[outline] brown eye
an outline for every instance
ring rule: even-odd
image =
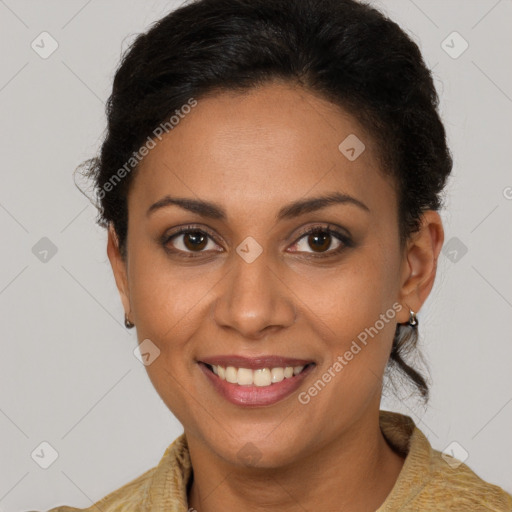
[[[333,256],[338,254],[348,247],[353,247],[353,243],[349,237],[336,229],[330,227],[316,226],[302,232],[302,235],[294,245],[291,252],[303,252],[306,254],[321,257]]]
[[[317,252],[323,252],[329,249],[331,244],[332,238],[330,234],[324,231],[319,231],[309,235],[307,240],[310,247],[314,249]]]
[[[194,253],[200,255],[209,249],[218,251],[218,247],[214,240],[213,236],[202,230],[191,227],[182,227],[170,235],[164,237],[162,242],[165,248],[168,250],[178,254],[182,252],[184,256],[189,256]]]
[[[208,236],[199,231],[193,231],[195,232],[190,232],[183,234],[183,242],[186,248],[192,251],[198,250],[202,250],[207,244]]]

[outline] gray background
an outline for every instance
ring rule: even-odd
[[[1,178],[0,199],[0,309],[2,329],[0,368],[0,511],[43,510],[61,504],[85,507],[157,464],[166,448],[183,430],[153,389],[143,365],[133,356],[137,336],[122,325],[123,312],[106,255],[106,233],[95,224],[95,210],[73,185],[72,172],[80,162],[96,153],[105,127],[104,108],[119,55],[136,35],[180,2],[131,0],[47,1],[0,0],[0,109]],[[481,477],[512,492],[512,328],[512,228],[511,120],[512,116],[512,2],[508,0],[382,0],[374,3],[413,36],[433,70],[441,97],[441,108],[454,158],[454,171],[447,190],[447,211],[441,211],[447,237],[434,290],[419,314],[423,352],[432,371],[432,399],[426,411],[411,400],[385,399],[382,407],[410,415],[436,448],[442,451],[456,441],[455,455],[468,452],[467,464]],[[46,470],[30,456],[46,440],[59,455]],[[45,60],[30,47],[33,40],[48,52],[50,40],[38,36],[47,30],[60,46]],[[457,59],[444,51],[459,52],[462,41],[448,36],[456,30],[470,45]]]

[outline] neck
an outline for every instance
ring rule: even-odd
[[[211,512],[221,510],[235,510],[258,511],[270,509],[282,512],[319,509],[343,511],[374,512],[383,503],[393,486],[405,460],[393,451],[383,436],[379,426],[378,409],[371,411],[352,425],[337,438],[291,464],[276,468],[248,468],[228,463],[215,454],[197,438],[187,436],[193,472],[193,481],[189,491],[189,506],[201,512]]]

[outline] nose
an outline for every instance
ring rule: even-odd
[[[219,285],[219,297],[214,301],[212,315],[215,321],[220,328],[236,331],[239,335],[248,340],[258,340],[270,333],[293,325],[296,319],[296,311],[293,300],[293,293],[280,275],[278,264],[273,264],[264,251],[255,260],[249,263],[235,253],[230,263],[231,267],[225,277]]]

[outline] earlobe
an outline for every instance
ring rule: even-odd
[[[130,314],[131,308],[129,294],[129,288],[128,284],[126,263],[123,258],[120,251],[118,238],[112,223],[109,223],[108,231],[107,252],[114,276],[117,288],[120,294],[121,300],[126,314]]]
[[[402,284],[400,292],[400,302],[404,307],[402,313],[403,319],[398,319],[399,323],[408,322],[409,308],[417,313],[431,292],[435,279],[437,268],[437,263],[444,239],[444,231],[439,213],[433,210],[428,210],[423,213],[421,226],[417,233],[414,233],[406,247],[402,275]]]

